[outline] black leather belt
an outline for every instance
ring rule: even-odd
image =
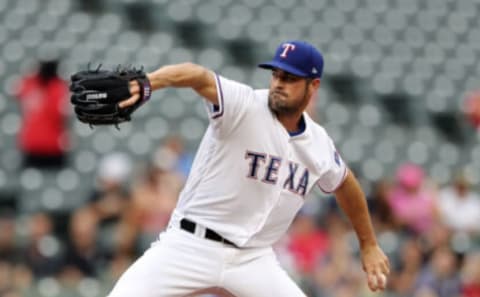
[[[214,231],[206,227],[206,231],[204,237],[211,240],[218,242],[221,242],[230,245],[234,247],[237,247],[234,243],[226,239]],[[180,228],[193,234],[195,233],[196,228],[197,224],[189,219],[184,218],[180,220]]]

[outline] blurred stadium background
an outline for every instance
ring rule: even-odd
[[[410,296],[467,297],[480,296],[480,199],[478,195],[480,175],[480,134],[465,102],[478,100],[480,76],[480,0],[224,0],[220,1],[180,0],[0,0],[0,296],[105,296],[119,275],[148,245],[165,225],[207,123],[202,103],[192,91],[168,89],[155,93],[147,108],[140,109],[131,123],[121,125],[120,130],[108,127],[91,128],[75,120],[70,111],[68,125],[70,142],[67,165],[57,171],[21,167],[22,156],[16,144],[23,118],[16,97],[16,85],[23,76],[34,71],[37,61],[54,57],[60,59],[60,74],[67,81],[71,73],[101,63],[108,68],[120,64],[143,65],[148,72],[166,64],[191,61],[204,65],[225,76],[259,88],[267,87],[270,73],[256,68],[256,64],[270,57],[279,43],[289,39],[302,39],[313,43],[325,54],[325,72],[318,98],[310,112],[328,131],[345,159],[361,181],[367,195],[378,236],[392,263],[392,274],[387,292],[372,294],[366,289],[354,236],[331,198],[317,191],[310,197],[288,235],[277,247],[279,259],[310,296]],[[412,220],[392,200],[405,180],[415,184],[407,196],[420,199],[407,208]],[[459,193],[469,193],[463,201]]]

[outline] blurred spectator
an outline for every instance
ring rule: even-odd
[[[398,297],[408,297],[413,295],[415,288],[415,281],[419,274],[423,266],[423,258],[421,245],[419,243],[415,238],[409,238],[402,245],[398,259],[398,263],[394,263],[393,271],[391,277],[389,284],[392,289],[396,292]]]
[[[94,231],[99,233],[98,238],[101,246],[105,254],[112,256],[120,249],[123,249],[125,245],[131,247],[131,244],[126,242],[130,237],[128,237],[130,226],[122,226],[120,223],[130,203],[129,181],[132,171],[132,162],[130,158],[127,154],[119,152],[113,152],[104,156],[99,162],[95,186],[90,196],[88,206],[92,210],[98,225],[98,230]]]
[[[466,116],[469,121],[475,128],[480,129],[480,91],[474,91],[467,95],[464,106],[464,112]]]
[[[12,277],[11,279],[13,267],[11,263],[4,261],[0,261],[0,294],[2,297],[5,293],[10,291],[12,287],[11,285],[12,283]]]
[[[427,288],[433,291],[440,297],[455,297],[460,295],[460,289],[461,289],[459,276],[457,272],[457,260],[456,255],[447,247],[443,246],[437,248],[433,253],[429,265],[425,267],[418,277],[416,284],[416,289],[419,290],[423,288]]]
[[[372,220],[373,224],[376,228],[377,232],[392,231],[397,228],[398,224],[394,215],[388,199],[391,188],[391,184],[386,180],[381,180],[374,184],[372,193],[368,200],[370,211],[371,209]]]
[[[21,254],[19,250],[16,245],[15,220],[15,216],[11,212],[2,211],[0,214],[0,261],[3,261],[11,263],[16,263],[20,260]]]
[[[97,244],[98,226],[98,218],[94,212],[89,208],[83,208],[74,212],[70,220],[69,233],[69,241],[65,251],[65,255],[62,274],[64,278],[68,279],[74,282],[86,276],[91,277],[98,276],[98,267],[105,266],[105,255]]]
[[[29,241],[25,247],[23,261],[24,259],[26,265],[32,269],[34,276],[38,278],[52,276],[59,272],[61,265],[61,251],[62,247],[59,241],[53,233],[53,223],[51,217],[45,213],[37,213],[30,216],[28,223],[29,235]]]
[[[138,235],[139,250],[144,250],[160,232],[165,229],[170,219],[171,214],[177,202],[178,195],[184,182],[183,178],[173,170],[168,170],[169,166],[155,166],[160,164],[158,160],[154,164],[147,167],[143,175],[140,176],[132,186],[132,199],[124,218],[127,225],[130,226],[130,232],[133,232],[132,236]],[[122,232],[122,237],[126,236],[126,232]],[[128,231],[125,225],[123,230]]]
[[[447,226],[439,223],[433,226],[429,232],[422,235],[423,236],[416,237],[420,240],[423,254],[426,255],[432,255],[434,251],[440,247],[445,246],[449,246],[452,242],[452,233]]]
[[[107,283],[105,295],[109,293],[114,284],[133,262],[133,259],[125,254],[119,253],[114,256],[108,264],[108,266],[103,277],[104,281]]]
[[[96,180],[96,186],[92,192],[89,200],[91,208],[93,209],[99,220],[101,225],[103,226],[117,223],[122,216],[130,195],[127,191],[128,187],[127,183],[131,173],[132,165],[130,158],[124,153],[115,152],[106,155],[100,160]]]
[[[471,186],[465,175],[459,174],[455,179],[452,185],[442,189],[439,194],[439,205],[442,221],[450,228],[455,231],[461,231],[471,233],[480,233],[480,197],[471,190]]]
[[[186,151],[183,140],[180,136],[174,135],[170,135],[163,143],[155,153],[153,162],[156,167],[165,171],[168,171],[174,174],[178,174],[184,181],[187,178],[193,161],[193,155]]]
[[[297,215],[289,231],[289,236],[288,249],[293,256],[295,261],[296,270],[302,275],[309,275],[313,273],[318,262],[320,262],[325,255],[329,246],[329,239],[327,233],[317,227],[315,213],[303,207]]]
[[[413,296],[414,297],[439,297],[439,295],[432,289],[427,287],[423,287],[418,290],[417,290]]]
[[[467,255],[464,261],[464,264],[461,272],[462,282],[462,297],[480,297],[480,252],[478,252]]]
[[[34,280],[32,272],[29,268],[29,267],[23,264],[19,264],[14,267],[12,276],[13,278],[13,285],[17,291],[22,292],[17,296],[25,296],[23,297],[32,296],[28,294],[31,290],[33,283]]]
[[[426,185],[424,170],[417,165],[408,163],[399,167],[396,174],[396,182],[389,195],[389,203],[393,211],[393,215],[400,225],[407,229],[408,231],[412,231],[417,234],[422,234],[428,232],[436,222],[438,214],[437,213],[436,198],[434,190]]]
[[[18,143],[23,156],[23,167],[49,168],[60,168],[65,165],[67,156],[68,146],[68,132],[66,112],[66,105],[68,97],[68,90],[66,82],[61,79],[57,73],[57,69],[59,61],[55,60],[41,61],[37,72],[22,78],[16,91],[16,95],[19,101],[22,115],[22,122],[21,129],[18,135]]]
[[[316,283],[314,296],[358,296],[353,293],[365,290],[365,281],[360,262],[356,260],[352,246],[348,239],[348,228],[344,220],[337,213],[330,213],[326,219],[327,232],[330,239],[328,251],[318,264],[314,273],[314,278]]]
[[[26,297],[33,296],[29,294],[30,289],[32,285],[32,277],[30,271],[23,266],[19,265],[13,265],[12,263],[4,262],[0,260],[0,296],[5,297]]]

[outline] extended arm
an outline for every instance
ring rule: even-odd
[[[378,245],[376,239],[370,218],[365,197],[357,180],[353,173],[349,171],[345,180],[341,186],[335,192],[336,200],[352,224],[358,238],[360,246],[363,268],[367,274],[368,283],[370,288],[374,291],[377,289],[384,289],[386,284],[382,284],[380,278],[380,274],[389,275],[389,266],[388,259]]]
[[[218,105],[216,85],[214,73],[202,66],[191,63],[184,63],[180,64],[164,66],[155,71],[148,74],[147,75],[152,87],[152,90],[155,90],[170,87],[176,87],[180,88],[185,87],[191,88],[197,92],[201,96],[205,98],[213,104]],[[132,81],[130,85],[130,91],[132,96],[126,100],[122,101],[119,105],[123,108],[134,104],[139,98],[139,87],[137,81]]]

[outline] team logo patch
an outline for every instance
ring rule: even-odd
[[[280,57],[285,58],[286,58],[290,50],[291,51],[295,50],[295,45],[290,43],[284,43],[282,46],[284,49],[280,56]]]

